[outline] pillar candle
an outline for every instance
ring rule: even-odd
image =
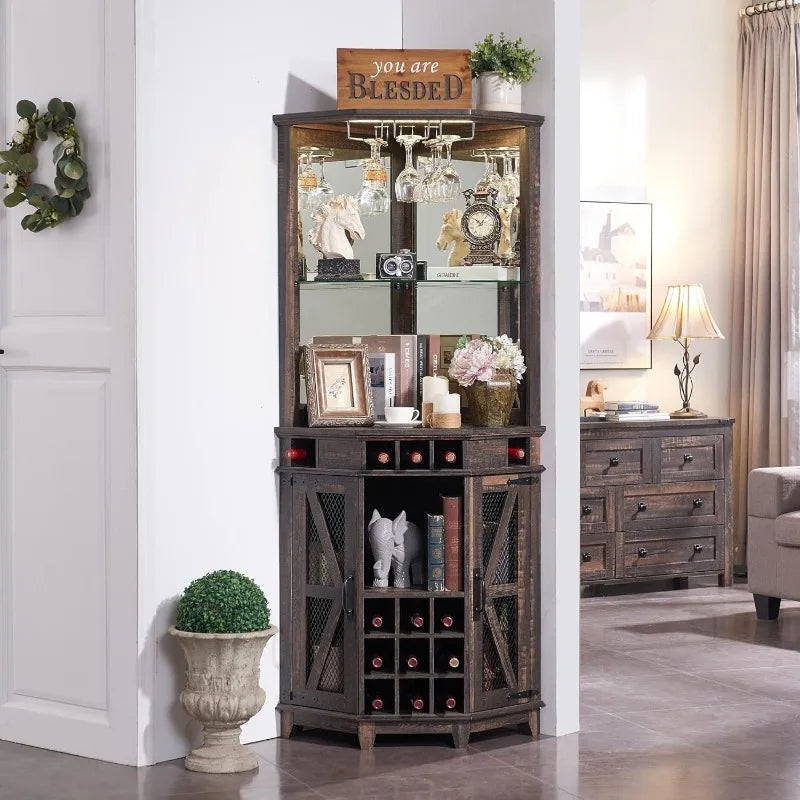
[[[423,378],[422,397],[422,403],[433,403],[436,396],[448,393],[449,383],[447,378],[443,377],[424,376]]]
[[[460,394],[455,393],[449,394],[437,395],[434,399],[434,413],[460,413]]]

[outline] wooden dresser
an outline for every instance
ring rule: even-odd
[[[679,578],[702,574],[717,574],[720,586],[731,586],[733,553],[732,508],[732,419],[710,418],[694,420],[673,420],[665,422],[581,423],[581,580],[583,584],[618,583],[665,577]]]

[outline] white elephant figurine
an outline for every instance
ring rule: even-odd
[[[411,584],[411,569],[417,584],[425,585],[424,564],[424,553],[427,543],[419,527],[406,519],[406,514],[403,510],[392,523],[394,535],[394,549],[392,554],[393,582],[395,588],[409,588]]]
[[[395,538],[391,519],[381,518],[380,513],[375,509],[368,525],[368,532],[371,549],[374,561],[373,568],[374,579],[372,586],[382,588],[388,587],[389,583],[388,579],[395,543]]]

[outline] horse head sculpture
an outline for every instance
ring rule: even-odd
[[[448,267],[462,266],[464,257],[469,253],[469,246],[465,240],[461,227],[461,220],[464,212],[459,209],[453,209],[444,213],[442,226],[439,237],[436,243],[438,250],[445,250],[452,244],[455,244],[448,257]]]
[[[326,258],[336,258],[353,259],[352,243],[355,239],[364,240],[365,232],[355,200],[351,195],[336,195],[330,202],[321,205],[312,215],[313,226],[309,232],[309,241]]]

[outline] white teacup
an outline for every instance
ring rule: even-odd
[[[394,423],[409,423],[419,418],[419,411],[412,407],[404,407],[392,406],[385,408],[385,414],[387,422]]]

